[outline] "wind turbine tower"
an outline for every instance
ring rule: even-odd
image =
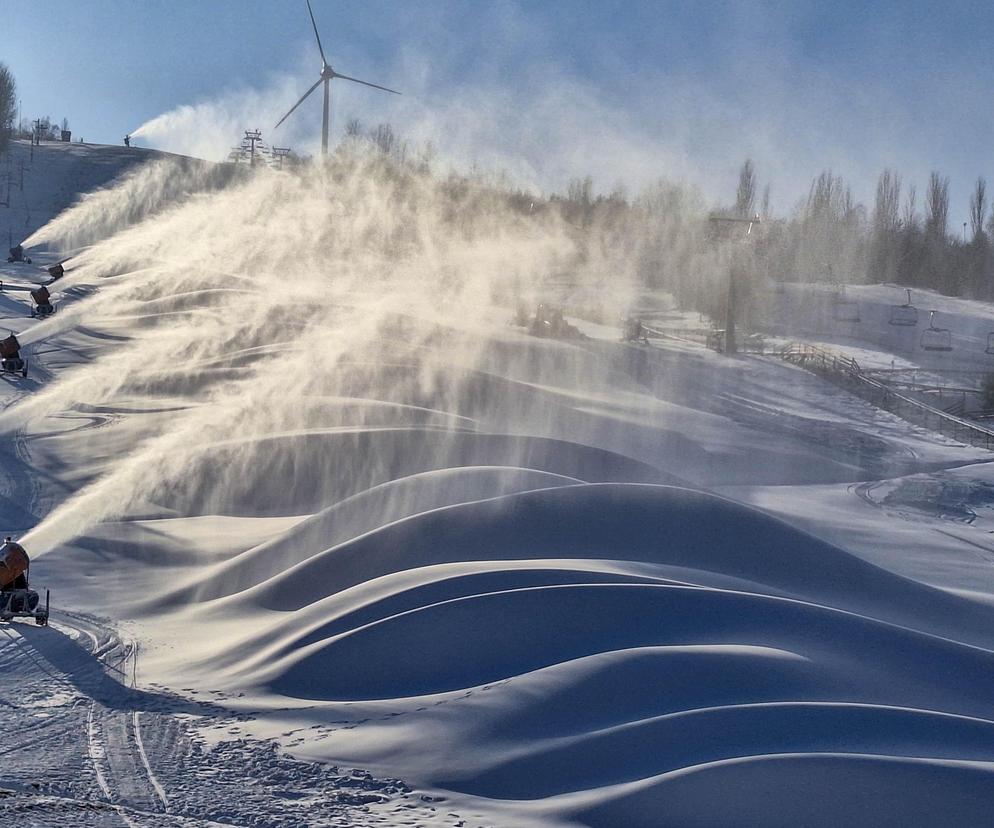
[[[402,94],[394,90],[338,73],[329,65],[325,57],[310,2],[307,0],[307,5],[322,61],[322,66],[319,78],[280,120],[273,129],[278,128],[301,103],[317,88],[319,84],[323,84],[323,95],[324,99],[322,127],[322,157],[327,156],[328,146],[330,111],[330,81],[336,78],[340,78],[395,94]]]

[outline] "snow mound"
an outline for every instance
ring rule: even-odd
[[[610,270],[556,211],[526,211],[506,194],[343,151],[313,169],[251,173],[224,183],[195,167],[150,165],[85,199],[35,234],[32,242],[64,250],[85,246],[59,284],[59,314],[17,333],[34,365],[28,384],[10,385],[0,407],[0,509],[30,531],[20,538],[34,553],[33,579],[51,579],[60,605],[108,615],[142,640],[136,680],[217,696],[246,723],[302,755],[434,787],[472,804],[472,824],[883,824],[892,817],[943,824],[936,801],[966,824],[992,811],[994,604],[906,577],[897,553],[872,566],[860,545],[833,545],[758,510],[692,487],[769,485],[812,500],[816,530],[829,501],[818,487],[976,461],[981,452],[938,439],[775,359],[724,357],[693,346],[622,345],[607,325],[591,326],[591,339],[541,340],[507,324],[517,302],[543,301],[539,287],[574,271],[601,281]],[[876,509],[862,488],[834,487],[851,515]],[[613,274],[605,288],[618,303],[632,287]]]

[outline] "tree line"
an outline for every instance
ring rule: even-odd
[[[846,284],[882,282],[935,290],[948,295],[994,301],[994,261],[991,244],[994,226],[985,178],[977,178],[970,196],[970,221],[961,233],[949,227],[949,178],[933,170],[921,194],[914,183],[906,183],[898,171],[888,168],[878,175],[873,206],[869,210],[854,198],[850,185],[830,171],[821,172],[812,182],[807,195],[787,217],[778,220],[769,214],[767,196],[760,217],[769,223],[758,246],[761,259],[755,263],[774,281],[812,281]],[[748,160],[741,171],[735,209],[742,213],[752,209],[749,181],[755,176]]]
[[[5,153],[14,130],[14,124],[17,110],[16,103],[16,84],[13,75],[8,67],[0,61],[0,154]]]

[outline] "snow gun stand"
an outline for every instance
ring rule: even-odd
[[[39,596],[35,591],[27,588],[4,590],[0,593],[0,622],[9,622],[14,618],[33,618],[38,626],[47,626],[49,617],[49,611],[50,591],[46,589],[44,607],[40,607]]]

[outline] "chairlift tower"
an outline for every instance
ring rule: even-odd
[[[282,171],[284,160],[291,152],[291,148],[285,148],[273,146],[271,149],[272,155],[277,159],[278,169]]]
[[[725,317],[724,354],[735,354],[737,350],[736,339],[737,294],[736,275],[736,264],[733,260],[729,270],[728,290]],[[726,216],[711,214],[708,219],[715,229],[724,225],[745,225],[745,233],[739,241],[740,244],[750,241],[754,225],[762,223],[760,217],[757,213],[752,217]]]
[[[246,130],[243,144],[248,143],[250,165],[255,167],[256,161],[256,144],[261,142],[261,131],[257,129],[255,130]]]

